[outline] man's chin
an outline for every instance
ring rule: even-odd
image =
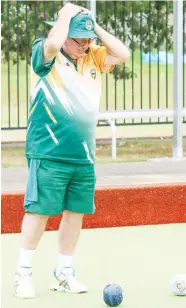
[[[79,54],[72,57],[72,59],[76,60],[86,54],[84,53],[86,52],[81,52],[83,53],[79,53]]]

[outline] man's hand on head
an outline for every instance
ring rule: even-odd
[[[81,13],[86,15],[90,15],[94,22],[95,23],[96,23],[95,18],[93,16],[91,11],[85,8],[82,8],[82,9]]]
[[[75,17],[78,13],[82,12],[83,14],[85,11],[85,9],[81,7],[70,3],[66,3],[60,10],[59,12],[59,16],[62,15],[69,16],[67,17],[71,18]]]
[[[69,27],[71,19],[77,15],[79,13],[83,11],[84,10],[80,6],[74,5],[70,3],[67,3],[62,7],[58,13],[58,19],[57,21],[51,30],[45,42],[44,47],[44,58],[45,62],[49,62],[50,61],[54,58],[61,48],[66,40],[68,35]]]
[[[70,23],[72,18],[73,18],[79,13],[92,16],[90,11],[85,8],[69,3],[67,3],[59,10],[58,15],[58,19],[51,30],[44,44],[44,58],[45,62],[48,62],[52,60],[56,55],[64,44],[68,36],[69,28]]]

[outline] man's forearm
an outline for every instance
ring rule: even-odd
[[[115,57],[117,57],[123,59],[128,58],[130,55],[130,53],[128,49],[121,41],[110,34],[102,28],[96,23],[95,24],[95,32],[100,39],[103,43],[107,49],[109,54],[110,54]]]
[[[61,46],[63,46],[64,42],[66,41],[69,29],[69,25],[71,20],[71,17],[66,15],[63,13],[61,13],[56,23],[50,32],[45,44],[46,44],[46,48],[48,49],[48,53],[52,53],[56,51],[60,50]]]

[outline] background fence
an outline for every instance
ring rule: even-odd
[[[117,36],[124,41],[131,51],[131,57],[130,62],[116,67],[112,74],[102,74],[102,94],[100,107],[100,111],[125,110],[134,109],[173,108],[173,20],[172,16],[173,12],[173,1],[96,1],[97,5],[96,10],[96,16],[98,23],[111,33]],[[31,47],[33,40],[39,36],[46,36],[50,27],[44,23],[44,20],[55,20],[57,11],[61,8],[63,1],[2,1],[2,12],[1,10],[2,25],[2,129],[25,129],[27,125],[27,121],[29,106],[29,101],[30,79],[29,79]],[[186,3],[184,0],[183,8],[183,107],[186,107],[186,87],[185,83],[186,65]],[[117,120],[116,125],[135,125],[172,123],[172,118],[152,118],[147,119]],[[89,6],[89,2],[85,1],[75,1],[76,4],[83,6]],[[107,125],[104,123],[99,121],[99,125]],[[186,117],[182,120],[186,123]]]

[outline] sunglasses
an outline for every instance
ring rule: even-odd
[[[76,41],[76,45],[77,43],[79,47],[83,47],[90,44],[95,40],[93,39],[89,39],[85,41],[81,42],[79,42],[76,40],[72,38],[71,38],[75,43]]]

